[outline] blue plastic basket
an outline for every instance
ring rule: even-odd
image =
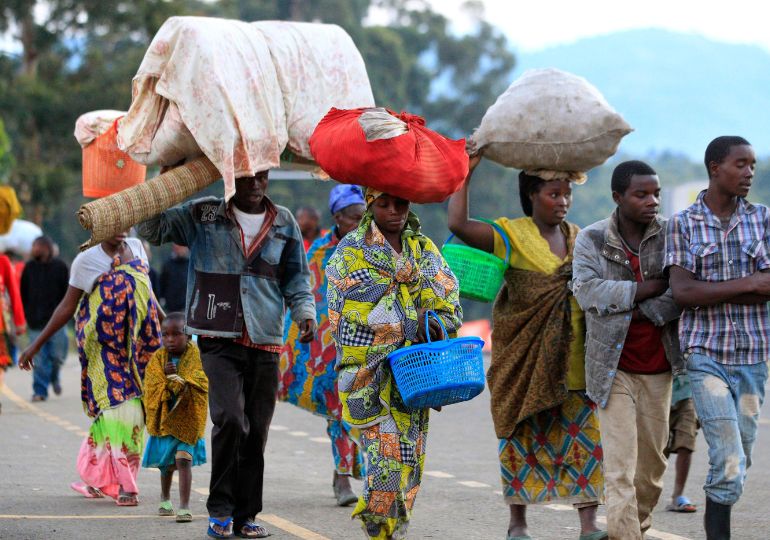
[[[405,403],[411,408],[423,408],[443,406],[472,399],[483,391],[485,384],[482,349],[485,341],[477,337],[448,338],[445,326],[439,317],[432,311],[427,311],[425,317],[425,327],[428,334],[428,343],[414,345],[392,352],[388,356],[396,384]],[[430,342],[429,330],[429,316],[435,317],[443,330],[444,340]]]

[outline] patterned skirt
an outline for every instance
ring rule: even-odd
[[[401,412],[392,406],[390,415],[381,422],[370,427],[361,429],[361,446],[366,458],[366,476],[364,480],[364,490],[351,516],[361,518],[364,531],[369,538],[380,540],[390,539],[396,540],[405,538],[412,510],[420,485],[424,465],[429,413],[427,409]]]
[[[561,406],[538,414],[521,423],[509,439],[499,439],[499,454],[501,469],[503,494],[507,503],[525,505],[559,501],[574,504],[600,502],[603,497],[602,449],[598,419],[595,413],[596,405],[581,391],[570,391],[567,399]]]
[[[143,436],[145,424],[143,410],[140,398],[134,398],[114,408],[103,410],[90,427],[89,434],[82,443],[77,459],[77,470],[85,484],[98,489],[110,497],[117,498],[121,487],[125,493],[139,493],[136,481],[141,459],[143,444]]]

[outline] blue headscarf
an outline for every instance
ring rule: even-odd
[[[329,208],[332,215],[333,215],[347,207],[357,204],[365,205],[365,201],[363,192],[359,186],[347,184],[339,184],[332,189],[329,196]]]

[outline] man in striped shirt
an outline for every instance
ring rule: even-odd
[[[705,162],[709,177],[709,186],[690,207],[675,215],[669,222],[667,262],[674,299],[684,310],[680,320],[680,342],[686,358],[695,407],[709,448],[710,470],[704,488],[706,495],[705,529],[708,540],[730,539],[730,508],[740,497],[751,458],[768,371],[767,361],[770,356],[770,321],[767,304],[770,299],[770,257],[768,245],[770,213],[767,207],[746,201],[753,177],[756,159],[752,146],[742,137],[724,136],[713,140],[706,149]]]

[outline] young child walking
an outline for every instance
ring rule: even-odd
[[[162,324],[162,335],[163,347],[156,351],[146,368],[144,402],[146,413],[146,426],[150,435],[142,463],[143,468],[160,468],[161,480],[161,501],[158,513],[163,516],[173,515],[174,511],[170,496],[170,490],[174,470],[179,472],[180,507],[176,515],[176,522],[188,522],[193,519],[189,507],[189,501],[192,479],[192,467],[206,463],[206,455],[204,435],[207,416],[208,380],[204,373],[198,348],[184,332],[185,319],[183,313],[169,313]]]

